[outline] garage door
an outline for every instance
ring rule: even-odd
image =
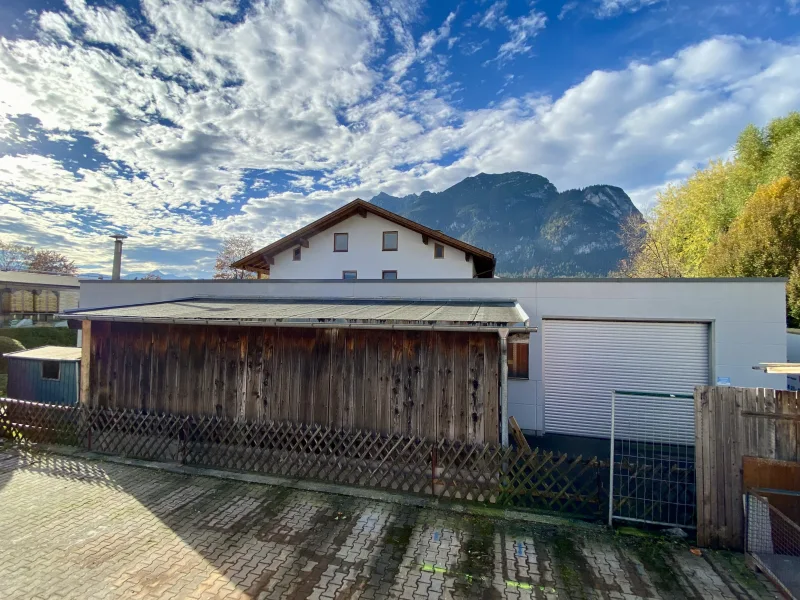
[[[708,325],[701,323],[670,323],[570,320],[543,320],[543,348],[545,403],[545,432],[602,437],[610,437],[610,410],[612,389],[668,393],[692,393],[695,385],[709,384],[709,370]]]

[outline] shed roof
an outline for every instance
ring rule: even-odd
[[[80,288],[80,283],[77,277],[66,275],[49,274],[19,271],[0,271],[0,282],[19,285],[36,286],[46,286],[61,287]]]
[[[81,357],[81,348],[77,347],[45,346],[27,350],[23,350],[4,354],[4,356],[15,359],[36,360],[67,361],[71,362],[80,361]]]
[[[528,327],[529,317],[515,300],[478,299],[470,300],[391,299],[261,298],[191,298],[166,302],[72,311],[61,316],[81,320],[222,324],[231,325],[316,326],[367,326],[381,328],[400,328],[411,325],[434,328],[438,326],[468,327],[483,326],[488,328],[507,327]]]

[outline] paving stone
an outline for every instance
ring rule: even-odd
[[[602,529],[590,537],[554,526],[460,517],[454,513],[210,478],[184,476],[123,465],[23,452],[12,469],[0,470],[0,532],[0,598],[11,600],[35,598],[181,600],[185,599],[346,598],[382,599],[391,598],[546,598],[599,597],[613,599],[674,597],[737,598],[705,558],[695,557],[678,546],[670,560],[676,572],[668,591],[660,588],[664,573],[651,571]],[[757,598],[776,597],[774,589],[760,584],[750,592]],[[571,540],[566,559],[563,547],[565,535]]]

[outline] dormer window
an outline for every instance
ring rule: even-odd
[[[384,231],[383,234],[382,251],[398,251],[398,231]]]
[[[334,233],[334,252],[348,252],[348,233]]]
[[[301,249],[302,248],[298,247],[293,250],[293,261],[300,261],[301,259]]]
[[[444,257],[444,253],[445,247],[441,244],[435,243],[434,246],[434,258],[437,259],[443,259]]]

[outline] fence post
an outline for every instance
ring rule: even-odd
[[[615,410],[616,392],[615,389],[612,393],[611,416],[610,441],[610,454],[609,467],[610,471],[609,480],[609,487],[608,500],[609,504],[608,513],[608,524],[610,528],[613,524],[614,481],[615,451],[614,443],[615,427]]]

